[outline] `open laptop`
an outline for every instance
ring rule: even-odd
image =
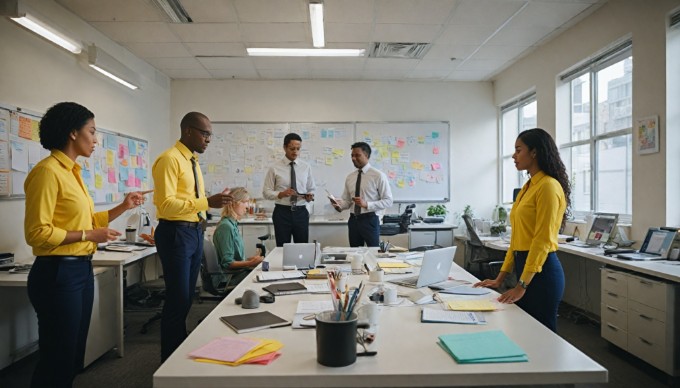
[[[638,261],[659,260],[663,260],[667,259],[670,250],[674,241],[677,232],[673,230],[654,228],[650,228],[640,249],[637,253],[625,253],[616,255],[618,258]]]
[[[418,276],[411,277],[392,280],[390,282],[396,284],[412,288],[418,288],[441,282],[448,280],[448,276],[451,269],[456,249],[456,247],[447,247],[445,248],[428,250],[424,252],[421,268]]]
[[[610,213],[595,213],[593,222],[586,238],[585,242],[581,241],[573,241],[568,244],[570,245],[580,247],[596,247],[608,242],[614,230],[618,220],[618,214]]]
[[[317,244],[313,243],[285,243],[283,246],[283,265],[284,269],[295,267],[297,269],[303,269],[314,268],[317,261],[317,257],[319,254],[317,250]]]

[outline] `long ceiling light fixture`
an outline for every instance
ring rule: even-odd
[[[365,55],[365,49],[313,49],[291,48],[247,48],[248,56],[272,56],[295,57],[360,57]]]
[[[89,66],[95,70],[121,84],[133,90],[138,89],[140,83],[136,73],[110,55],[94,45],[90,45],[88,48],[88,58]]]
[[[17,17],[13,17],[10,19],[35,33],[65,49],[75,54],[81,53],[82,49],[82,45],[56,29],[38,19],[34,16],[27,13]]]
[[[323,3],[317,2],[311,2],[309,5],[311,28],[312,33],[313,47],[320,48],[325,46],[324,30],[323,17]]]
[[[184,8],[181,4],[179,0],[152,0],[152,2],[158,6],[168,17],[172,22],[177,23],[192,23],[193,21]]]

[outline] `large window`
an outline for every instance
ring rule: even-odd
[[[558,126],[558,141],[562,158],[570,175],[572,186],[572,209],[576,215],[591,211],[619,213],[625,215],[631,215],[632,211],[632,67],[631,42],[626,42],[601,55],[567,75],[560,77],[569,91],[569,98],[557,103],[562,104],[569,104],[568,125]]]
[[[500,127],[501,135],[500,155],[501,165],[501,202],[507,204],[512,203],[513,189],[521,187],[526,180],[526,176],[516,170],[512,156],[515,149],[515,142],[518,135],[521,131],[528,129],[535,128],[537,124],[537,106],[535,93],[527,96],[520,98],[514,102],[501,107],[501,123]]]

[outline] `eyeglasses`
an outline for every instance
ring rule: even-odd
[[[200,133],[206,141],[207,140],[211,139],[212,135],[212,133],[208,131],[201,129],[193,127],[189,127],[200,132]]]

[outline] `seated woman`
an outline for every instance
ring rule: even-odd
[[[242,187],[236,187],[231,190],[230,194],[233,200],[225,206],[222,211],[222,218],[215,231],[213,237],[213,242],[217,255],[218,261],[223,271],[234,273],[227,286],[235,286],[243,280],[253,268],[263,261],[264,257],[259,255],[248,258],[244,258],[244,243],[238,229],[238,221],[246,213],[250,199],[247,190]]]

